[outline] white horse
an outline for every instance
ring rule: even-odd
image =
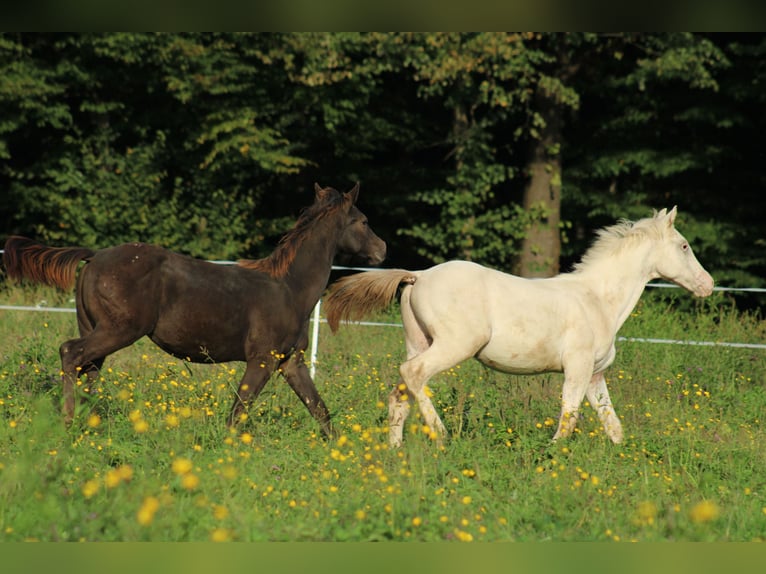
[[[516,374],[563,372],[562,406],[555,440],[573,433],[584,396],[596,410],[608,436],[615,443],[622,442],[623,428],[610,399],[603,373],[615,360],[615,335],[631,313],[649,280],[660,278],[671,281],[702,298],[713,293],[714,279],[699,263],[685,238],[674,227],[676,207],[669,212],[665,209],[637,222],[622,221],[598,232],[598,238],[572,272],[545,279],[524,279],[465,261],[450,261],[419,272],[396,269],[364,272],[342,278],[331,286],[325,305],[331,330],[336,331],[341,320],[358,320],[371,311],[386,307],[395,297],[402,284],[400,304],[408,359],[400,367],[401,378],[389,396],[389,439],[392,446],[401,446],[404,423],[410,411],[410,395],[415,397],[424,420],[440,442],[447,432],[424,388],[431,377],[473,356],[493,369]]]

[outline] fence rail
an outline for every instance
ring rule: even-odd
[[[683,340],[619,336],[616,340],[621,342],[716,347],[721,347],[755,349],[766,349],[766,344],[735,342],[705,341]],[[318,354],[319,332],[319,324],[327,321],[321,318],[321,298],[317,303],[312,314],[312,331],[310,353],[310,367],[312,378],[315,374]],[[76,308],[62,307],[50,307],[41,304],[33,306],[0,305],[0,310],[43,312],[76,312]],[[756,288],[714,287],[714,291],[733,292],[766,293],[766,288]],[[402,327],[402,323],[390,323],[360,321],[352,323],[363,326],[386,327]],[[333,266],[333,270],[350,271],[369,271],[369,268],[359,267]],[[657,288],[678,288],[677,285],[666,283],[649,283],[646,287]],[[234,261],[222,260],[210,261],[217,264],[234,264]]]

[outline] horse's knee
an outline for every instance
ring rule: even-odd
[[[421,387],[424,382],[422,379],[423,372],[423,368],[417,358],[404,362],[399,369],[402,380],[406,383],[407,387],[411,389],[415,392]]]

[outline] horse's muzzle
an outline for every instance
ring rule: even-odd
[[[710,296],[713,292],[714,286],[714,281],[712,277],[709,273],[705,272],[700,276],[693,292],[695,296],[702,297],[706,297]]]

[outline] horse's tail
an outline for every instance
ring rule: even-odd
[[[371,312],[385,308],[395,298],[399,285],[403,283],[413,284],[419,273],[400,269],[370,271],[354,274],[340,279],[331,285],[328,294],[323,303],[326,310],[327,319],[332,332],[337,332],[340,321],[359,320]]]
[[[68,290],[74,286],[77,267],[80,261],[86,260],[94,255],[95,251],[87,248],[79,247],[57,248],[47,246],[34,240],[19,236],[10,236],[7,240],[4,247],[3,258],[4,265],[9,278],[16,280],[26,279],[33,282],[46,284]]]

